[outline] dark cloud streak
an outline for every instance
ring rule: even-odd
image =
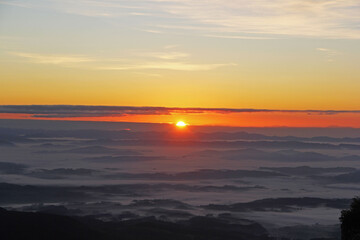
[[[119,116],[117,117],[128,115],[170,115],[174,113],[186,113],[190,114],[195,113],[199,114],[204,113],[216,113],[220,114],[241,113],[273,113],[277,112],[284,113],[294,113],[317,114],[331,115],[334,114],[356,113],[356,114],[360,113],[360,110],[300,110],[278,109],[271,109],[233,108],[198,108],[154,107],[115,106],[102,106],[80,105],[0,105],[0,113],[15,114],[29,114],[33,117],[38,118],[64,118],[87,117],[96,117]]]

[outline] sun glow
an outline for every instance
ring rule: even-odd
[[[182,128],[187,126],[187,124],[186,123],[182,121],[178,121],[176,124],[177,127],[181,127]]]

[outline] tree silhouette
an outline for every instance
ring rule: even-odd
[[[354,197],[349,210],[342,210],[340,219],[341,223],[341,236],[342,240],[360,240],[360,198],[358,197]]]

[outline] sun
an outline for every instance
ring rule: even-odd
[[[182,121],[178,121],[176,124],[177,127],[181,127],[182,128],[187,126],[187,124],[186,123]]]

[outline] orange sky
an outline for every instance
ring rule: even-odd
[[[90,117],[72,112],[65,116],[43,115],[31,116],[32,112],[0,111],[0,118],[45,118],[68,120],[115,121],[170,123],[182,120],[194,125],[263,126],[315,126],[319,127],[336,126],[360,127],[360,114],[355,111],[333,114],[321,112],[309,114],[300,110],[307,109],[360,110],[360,66],[360,35],[358,13],[360,1],[296,1],[282,0],[276,1],[260,0],[254,1],[236,0],[212,1],[148,0],[144,1],[116,0],[71,1],[11,0],[1,0],[0,5],[0,108],[4,105],[67,105],[144,106],[220,108],[285,109],[290,111],[262,112],[222,113],[210,111],[195,114],[174,112],[168,115],[143,113],[108,114]]]

